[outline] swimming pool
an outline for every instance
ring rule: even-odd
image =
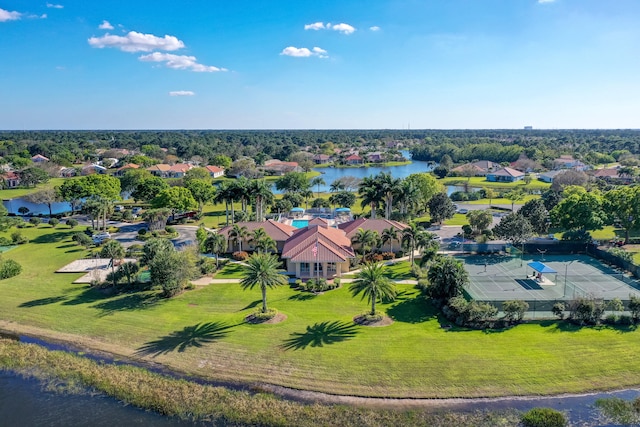
[[[303,228],[308,226],[309,220],[305,220],[295,219],[294,221],[293,219],[291,225],[296,228]]]

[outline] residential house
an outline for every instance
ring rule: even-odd
[[[20,176],[14,171],[9,171],[0,175],[0,177],[3,181],[4,187],[5,188],[9,189],[18,187],[20,184]]]
[[[330,159],[330,156],[325,154],[317,154],[313,156],[312,160],[313,160],[315,164],[325,164],[329,163]]]
[[[571,169],[579,171],[584,171],[589,169],[590,167],[581,161],[574,158],[570,155],[563,155],[553,161],[554,169]]]
[[[458,174],[465,175],[469,170],[469,172],[473,171],[473,176],[485,176],[489,173],[493,172],[501,168],[500,164],[487,160],[481,160],[475,162],[467,163],[457,167],[453,168],[452,171]]]
[[[368,162],[377,163],[383,162],[384,161],[384,157],[382,153],[380,152],[372,152],[368,154],[367,155]]]
[[[147,170],[152,174],[159,177],[166,178],[170,176],[169,173],[171,166],[167,164],[156,164],[145,169]]]
[[[31,157],[32,162],[37,163],[41,163],[49,161],[49,158],[46,157],[40,154],[38,154]]]
[[[176,163],[169,168],[169,177],[174,178],[180,178],[184,177],[185,173],[189,170],[193,168],[193,166],[189,164],[183,163]]]
[[[270,175],[283,175],[289,172],[298,172],[302,171],[297,162],[286,162],[276,159],[272,159],[265,161],[263,168],[265,172]]]
[[[563,170],[552,170],[554,171],[550,171],[538,174],[538,179],[543,182],[549,183],[553,183],[554,178],[559,174],[563,173],[565,171]]]
[[[59,176],[63,178],[67,178],[76,176],[78,171],[76,168],[70,167],[61,167],[59,171]]]
[[[408,225],[397,221],[381,219],[358,218],[358,219],[343,223],[338,225],[338,228],[344,231],[347,237],[352,241],[359,229],[367,230],[371,230],[382,236],[384,230],[390,228],[395,230],[397,234],[397,238],[387,242],[381,247],[381,251],[395,251],[399,250],[401,246],[402,232],[404,229],[409,227]],[[353,245],[355,249],[359,249],[359,244]]]
[[[130,170],[139,169],[140,167],[139,165],[131,163],[129,163],[117,169],[115,173],[113,174],[116,176],[123,176],[126,172]]]
[[[248,234],[246,238],[242,240],[242,250],[253,250],[254,248],[251,241],[251,234],[256,230],[260,228],[264,229],[266,234],[275,241],[278,253],[282,251],[286,242],[297,229],[295,227],[282,223],[271,220],[259,222],[237,222],[236,224],[240,227],[246,227]],[[218,230],[218,234],[224,235],[228,242],[228,248],[227,252],[232,252],[238,250],[239,245],[229,239],[229,235],[234,226],[229,225],[223,227]]]
[[[287,272],[298,278],[306,279],[316,277],[321,277],[327,279],[338,277],[349,271],[350,260],[355,258],[355,254],[351,246],[351,242],[343,230],[319,225],[310,225],[295,232],[285,243],[281,256],[286,262]]]
[[[615,183],[628,184],[633,182],[633,177],[628,175],[620,174],[620,170],[617,168],[608,168],[604,169],[599,169],[594,172],[593,177],[604,180],[608,182]]]
[[[103,166],[95,164],[91,164],[83,167],[82,167],[81,171],[81,175],[86,176],[86,175],[99,174],[106,174],[108,169]]]
[[[224,175],[224,169],[218,166],[210,165],[206,166],[205,167],[205,168],[209,173],[212,178],[216,178],[223,177]]]
[[[351,165],[359,165],[364,163],[364,159],[360,156],[357,154],[352,154],[345,159],[346,164]]]
[[[526,174],[517,170],[508,167],[506,167],[493,172],[486,174],[486,180],[492,182],[514,182],[519,181],[523,179]]]

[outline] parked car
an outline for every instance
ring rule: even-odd
[[[142,209],[143,208],[138,207],[134,207],[133,209],[132,207],[132,214],[137,215],[141,213]]]
[[[466,214],[468,213],[468,209],[462,208],[457,210],[457,213],[462,214]]]
[[[120,212],[124,211],[124,206],[120,205],[116,205],[114,208],[115,213],[116,212]]]
[[[102,233],[98,233],[92,236],[93,242],[96,244],[101,244],[103,241],[111,238],[111,234],[108,232],[100,232]]]

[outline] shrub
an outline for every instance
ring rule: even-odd
[[[521,321],[529,307],[529,305],[526,301],[518,300],[512,300],[503,302],[503,311],[505,314],[505,319],[508,321]]]
[[[176,229],[174,227],[170,226],[166,226],[165,228],[165,232],[169,234],[173,234],[176,233]]]
[[[390,260],[395,259],[395,253],[391,252],[384,252],[381,254],[384,260]]]
[[[16,231],[11,233],[11,239],[13,243],[18,245],[27,243],[28,242],[28,238],[22,235],[22,233],[18,231]]]
[[[605,323],[613,325],[617,323],[618,318],[616,314],[608,314],[605,318]]]
[[[73,228],[77,226],[78,225],[78,221],[74,219],[69,219],[64,223],[71,228]]]
[[[1,237],[0,238],[0,246],[9,246],[13,245],[13,241],[3,236]]]
[[[196,288],[196,286],[192,283],[190,282],[186,284],[184,289],[187,290],[192,290]]]
[[[205,257],[201,257],[198,263],[198,266],[202,275],[209,275],[215,273],[217,269],[215,259],[213,259]]]
[[[73,234],[72,240],[77,244],[86,247],[90,246],[93,243],[91,238],[86,234],[81,232],[78,232]]]
[[[147,234],[147,230],[146,228],[143,228],[139,229],[137,233],[139,236],[143,236]]]
[[[37,227],[41,222],[41,219],[36,217],[33,217],[29,219],[29,223]]]
[[[339,278],[335,278],[333,282],[333,283],[335,287],[336,288],[337,288],[341,286],[341,279]]]
[[[10,259],[0,260],[0,280],[10,278],[16,276],[21,273],[22,269],[20,264],[14,260]]]
[[[596,324],[600,321],[605,309],[604,304],[594,298],[579,298],[572,303],[571,312],[571,318],[580,325],[587,324]]]
[[[621,314],[619,317],[618,321],[620,325],[624,325],[627,326],[633,324],[633,320],[631,316],[626,314]]]
[[[302,284],[303,283],[301,279],[296,279],[295,282],[295,286],[298,288],[300,288]]]
[[[50,224],[52,228],[54,228],[61,222],[56,218],[50,218],[49,223]]]
[[[552,313],[560,319],[564,319],[565,304],[561,302],[558,302],[553,305],[552,309]]]
[[[614,247],[607,249],[607,252],[627,262],[632,263],[633,261],[633,253],[627,251],[623,249],[615,247]]]
[[[237,251],[232,254],[232,258],[237,261],[244,261],[248,259],[249,257],[248,253],[244,251]]]
[[[550,408],[533,408],[522,415],[521,422],[524,427],[566,427],[567,421],[563,413]]]
[[[263,313],[261,309],[258,309],[250,316],[252,321],[259,322],[263,322],[271,319],[275,317],[278,313],[279,312],[275,309],[267,309],[267,312]]]

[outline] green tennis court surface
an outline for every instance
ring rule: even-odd
[[[591,297],[607,300],[618,298],[624,301],[629,299],[630,295],[640,296],[640,284],[637,280],[586,255],[548,255],[524,256],[524,259],[510,255],[473,255],[457,257],[464,265],[469,274],[470,284],[465,289],[473,299],[484,301],[504,301],[508,300],[545,301],[572,300],[579,297]],[[526,264],[533,261],[540,261],[558,273],[543,274],[541,279],[536,277],[537,273]]]

